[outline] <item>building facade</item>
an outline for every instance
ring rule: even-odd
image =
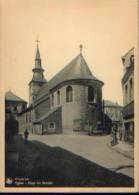
[[[102,124],[102,87],[104,83],[95,77],[91,72],[82,54],[80,49],[80,53],[49,81],[46,81],[43,75],[43,70],[41,66],[41,62],[40,53],[37,45],[37,49],[35,63],[35,67],[33,70],[33,78],[29,84],[30,98],[30,105],[28,109],[24,112],[20,114],[20,118],[22,129],[27,127],[27,118],[29,117],[30,124],[28,130],[34,133],[42,134],[57,133],[61,133],[68,134],[77,132],[86,132],[96,130],[98,125]]]
[[[27,102],[22,99],[14,94],[10,89],[7,93],[6,91],[5,98],[5,116],[6,114],[5,120],[7,121],[11,115],[17,120],[18,119],[18,115],[19,113],[24,111],[25,109],[26,111],[27,106]]]
[[[110,133],[112,126],[112,124],[116,124],[117,128],[117,129],[121,128],[123,120],[123,114],[122,116],[123,111],[123,107],[116,102],[117,103],[107,100],[105,100],[103,106],[104,104],[104,120],[105,128],[108,133]]]
[[[122,55],[122,59],[124,70],[124,74],[122,80],[121,79],[123,94],[123,106],[124,104],[123,113],[123,140],[127,142],[134,142],[134,48],[131,49],[131,50],[127,52],[123,57]]]
[[[5,135],[6,141],[13,135],[19,132],[19,116],[18,118],[19,113],[24,111],[25,109],[26,111],[27,106],[27,102],[22,99],[14,94],[12,91],[8,91],[7,93],[6,91],[5,98]]]

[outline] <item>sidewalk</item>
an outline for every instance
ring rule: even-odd
[[[108,143],[108,145],[109,147],[119,153],[126,157],[131,159],[134,160],[134,145],[131,145],[131,144],[120,141],[118,141],[119,143],[113,146],[112,147],[110,143]]]

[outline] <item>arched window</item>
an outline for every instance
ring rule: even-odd
[[[133,65],[134,65],[134,55],[131,55],[130,60],[130,64]]]
[[[95,95],[94,90],[95,89],[91,86],[89,86],[88,89],[88,102],[94,102]]]
[[[125,88],[125,92],[124,97],[125,97],[124,101],[124,105],[126,105],[128,102],[128,85],[126,83]]]
[[[54,94],[52,94],[52,106],[54,106]]]
[[[73,90],[71,86],[68,86],[66,89],[66,102],[72,102],[73,100]]]
[[[50,129],[55,129],[55,122],[49,122],[48,127]]]
[[[61,104],[60,103],[60,91],[58,89],[57,94],[57,105]]]

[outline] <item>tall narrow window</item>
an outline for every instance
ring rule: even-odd
[[[128,86],[126,84],[125,89],[125,105],[129,102],[127,101],[128,99]]]
[[[54,94],[52,94],[52,108],[54,105]]]
[[[72,102],[73,100],[73,90],[71,86],[68,86],[66,89],[66,102]]]
[[[90,102],[94,102],[94,96],[95,98],[94,89],[92,86],[89,86],[88,89],[88,101]]]
[[[131,55],[130,59],[130,63],[133,67],[134,63],[134,55]]]
[[[133,84],[132,77],[129,82],[130,82],[130,101],[134,100],[133,99]]]
[[[60,91],[58,89],[57,94],[57,105],[61,104],[60,103]]]

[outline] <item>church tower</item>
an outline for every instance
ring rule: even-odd
[[[33,104],[34,101],[38,91],[41,87],[43,84],[47,82],[43,74],[44,70],[42,67],[41,63],[41,59],[40,54],[38,43],[40,41],[36,40],[37,44],[37,47],[35,61],[35,66],[32,70],[33,74],[32,80],[29,83],[29,103],[30,105]]]

